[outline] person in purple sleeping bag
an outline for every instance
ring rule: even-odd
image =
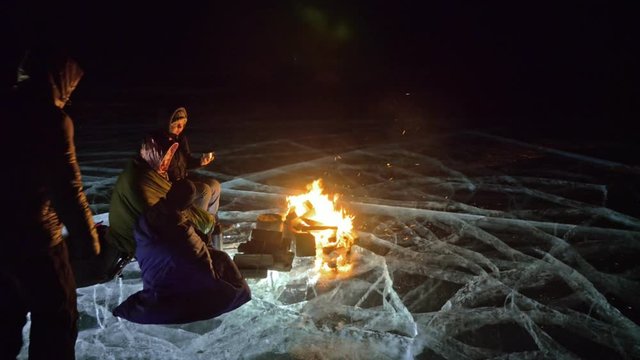
[[[251,298],[250,289],[235,264],[225,252],[209,247],[197,233],[183,212],[193,203],[196,196],[196,187],[189,179],[183,179],[173,183],[166,197],[144,212],[133,231],[136,242],[136,257],[141,269],[143,289],[129,297],[112,311],[114,315],[140,324],[177,324],[209,319],[233,310],[248,302]]]

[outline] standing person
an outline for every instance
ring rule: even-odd
[[[22,348],[22,329],[26,323],[29,312],[31,321],[29,351],[29,359],[74,359],[78,331],[77,320],[76,285],[69,261],[69,253],[75,257],[94,256],[100,252],[99,239],[83,189],[80,171],[76,158],[73,120],[62,110],[83,75],[83,71],[76,62],[62,51],[42,48],[33,50],[25,57],[18,70],[18,81],[5,112],[4,134],[22,140],[20,149],[26,152],[21,155],[15,147],[4,153],[3,166],[8,170],[3,173],[6,190],[2,203],[12,207],[5,215],[0,262],[0,359],[16,358]],[[68,230],[70,242],[68,247],[62,236],[62,223]]]
[[[225,252],[209,248],[196,233],[193,225],[186,215],[185,210],[191,206],[196,194],[196,187],[189,179],[183,179],[173,183],[166,196],[144,212],[135,226],[136,254],[141,271],[144,289],[132,295],[114,309],[113,314],[133,322],[145,324],[177,324],[209,319],[238,308],[251,299],[250,289],[232,260]]]

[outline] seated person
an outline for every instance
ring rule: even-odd
[[[139,155],[129,161],[124,170],[118,177],[111,196],[109,212],[109,227],[104,226],[99,228],[100,240],[103,250],[98,257],[76,260],[72,260],[77,286],[82,287],[108,281],[118,274],[126,264],[132,260],[135,254],[135,241],[133,231],[136,222],[143,211],[154,204],[167,193],[171,185],[167,178],[166,170],[171,159],[179,145],[174,145],[165,150],[151,137],[147,137],[142,143]],[[205,238],[212,236],[214,221],[213,217],[205,211],[191,206],[186,214],[197,227],[199,234]]]
[[[116,181],[111,198],[109,216],[109,229],[107,237],[117,248],[133,256],[135,252],[135,241],[133,235],[134,226],[142,212],[154,204],[168,192],[171,186],[167,172],[169,164],[179,145],[174,143],[165,149],[154,137],[146,137],[141,146],[139,155],[130,161]],[[192,205],[187,211],[187,215],[202,234],[209,234],[213,228],[214,222],[213,217]]]
[[[196,196],[196,186],[186,178],[173,184],[166,197],[144,212],[135,227],[136,257],[140,266],[143,280],[143,289],[129,297],[112,311],[114,315],[140,324],[177,324],[209,319],[234,310],[250,300],[251,296],[250,289],[230,257],[224,252],[208,247],[196,233],[193,225],[186,215],[185,210],[191,206]]]
[[[206,166],[214,160],[214,153],[206,153],[198,157],[192,155],[187,136],[183,133],[188,120],[186,108],[182,107],[178,107],[173,113],[169,120],[168,127],[152,134],[160,142],[162,147],[167,148],[173,144],[178,143],[179,147],[170,162],[167,172],[170,181],[174,182],[187,177],[194,182],[197,189],[196,193],[195,206],[199,207],[208,211],[217,218],[221,189],[220,183],[215,179],[190,173],[188,171]]]

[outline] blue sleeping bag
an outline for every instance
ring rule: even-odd
[[[234,310],[251,299],[250,289],[230,257],[224,252],[207,247],[183,214],[167,207],[163,199],[140,217],[134,231],[136,243],[136,257],[142,271],[143,289],[132,295],[112,311],[114,315],[140,324],[177,324],[209,319]]]

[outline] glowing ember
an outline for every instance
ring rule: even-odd
[[[297,218],[315,238],[316,252],[316,268],[326,271],[338,271],[342,272],[349,271],[351,267],[350,260],[350,251],[355,237],[352,224],[353,216],[347,214],[345,210],[336,208],[338,195],[334,195],[332,200],[324,194],[320,178],[307,186],[308,192],[300,195],[287,197],[288,213],[294,212]]]

